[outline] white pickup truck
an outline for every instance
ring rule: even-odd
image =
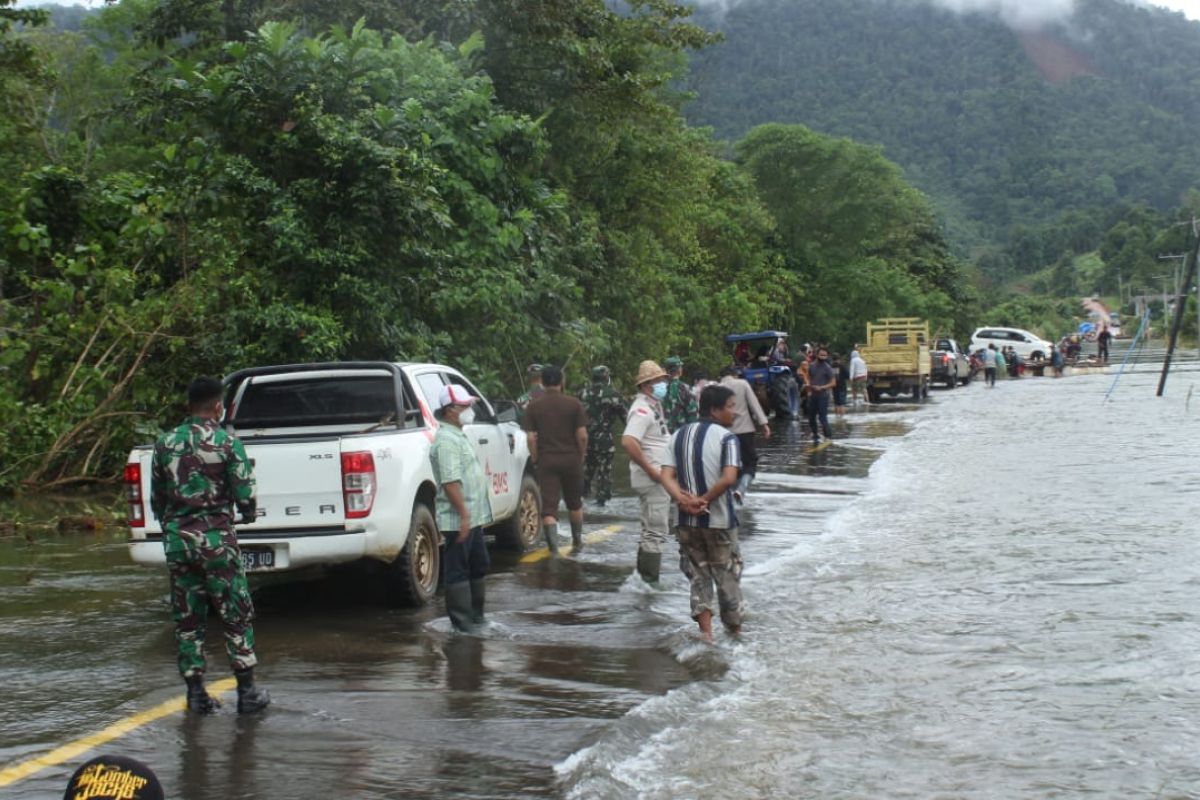
[[[436,364],[344,362],[245,369],[226,377],[226,424],[241,438],[253,465],[257,486],[257,517],[254,523],[237,527],[243,562],[249,572],[277,572],[370,559],[377,563],[388,599],[396,603],[422,605],[435,594],[440,576],[440,538],[433,512],[436,487],[428,454],[438,423],[432,413],[444,383],[459,383],[481,399],[475,404],[475,421],[464,429],[486,471],[495,524],[491,531],[502,544],[524,550],[540,537],[540,495],[530,467],[526,442],[511,404],[500,413],[458,370]],[[133,449],[125,469],[133,561],[147,564],[163,564],[162,530],[149,508],[152,445]]]

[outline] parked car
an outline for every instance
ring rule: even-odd
[[[944,383],[949,388],[954,388],[959,384],[968,384],[971,378],[971,366],[969,356],[962,349],[954,339],[935,339],[934,348],[931,352],[931,381]]]
[[[1054,347],[1051,343],[1028,331],[1016,328],[998,327],[978,328],[973,334],[970,345],[971,351],[987,348],[989,344],[994,344],[997,351],[1011,346],[1022,358],[1037,360],[1045,359]]]
[[[440,577],[441,538],[434,517],[435,482],[428,453],[439,423],[433,415],[442,386],[458,382],[478,398],[474,421],[463,428],[485,470],[494,520],[491,532],[502,543],[517,549],[530,548],[540,537],[540,494],[529,463],[526,437],[517,424],[514,404],[493,405],[456,369],[436,364],[399,364],[387,362],[343,362],[249,368],[226,377],[226,425],[240,437],[254,466],[258,500],[256,520],[237,529],[243,563],[251,574],[329,566],[367,559],[390,601],[421,606],[434,597]],[[151,445],[135,446],[125,468],[131,557],[140,564],[163,564],[162,529],[151,508]]]

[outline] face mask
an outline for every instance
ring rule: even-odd
[[[462,425],[467,425],[472,424],[475,420],[475,413],[473,408],[469,407],[459,413],[459,420]]]
[[[658,383],[653,385],[652,392],[655,399],[661,401],[666,397],[668,385],[664,383]]]

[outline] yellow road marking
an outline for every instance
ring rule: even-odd
[[[69,761],[74,762],[87,752],[125,735],[138,728],[164,717],[184,710],[186,701],[182,698],[176,698],[151,708],[132,715],[98,732],[70,742],[47,753],[0,770],[0,788],[7,786],[24,779],[40,771]],[[211,694],[223,694],[233,690],[237,681],[231,677],[212,684],[208,687]]]
[[[585,544],[594,544],[606,540],[624,529],[621,525],[612,525],[585,535],[584,540]],[[535,563],[551,556],[548,548],[542,548],[528,553],[520,559],[520,563]],[[572,545],[568,544],[560,547],[560,555],[568,555],[574,550]]]

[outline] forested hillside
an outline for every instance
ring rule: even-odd
[[[686,109],[692,122],[713,126],[719,136],[735,141],[756,125],[768,122],[803,123],[818,131],[883,146],[885,156],[901,165],[910,180],[931,195],[955,243],[966,248],[1011,240],[1018,226],[1038,226],[1072,210],[1142,203],[1164,210],[1178,206],[1185,191],[1200,184],[1200,25],[1177,14],[1111,0],[1079,0],[1074,18],[1039,31],[1016,31],[991,14],[956,14],[916,0],[740,0],[722,15],[703,2],[697,21],[724,34],[724,41],[694,55],[689,85],[697,97]],[[1017,268],[1031,271],[1042,264],[1028,262]]]

